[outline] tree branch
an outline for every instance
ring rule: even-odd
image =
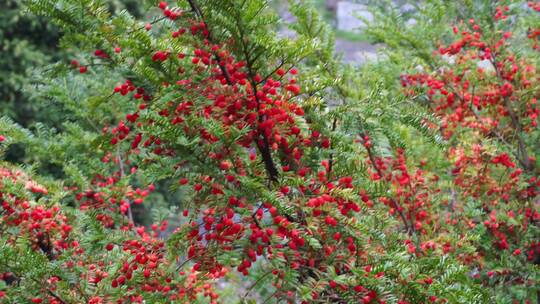
[[[534,171],[534,164],[532,163],[528,154],[526,145],[522,135],[523,130],[520,122],[518,117],[512,108],[508,96],[503,96],[504,105],[508,112],[510,117],[512,126],[516,131],[516,136],[518,144],[518,153],[520,157],[518,159],[519,161],[526,171]],[[495,54],[492,54],[492,58],[490,60],[495,70],[498,79],[502,82],[504,81],[500,69],[499,69]]]
[[[403,222],[408,233],[414,233],[414,227],[411,228],[412,225],[409,225],[409,223],[400,207],[395,200],[391,199],[390,202],[391,202],[393,206],[392,206],[398,213]],[[370,147],[365,147],[367,151],[370,161],[375,169],[377,173],[380,177],[382,179],[384,175],[380,168],[376,165],[375,158],[373,153]]]
[[[120,177],[123,178],[125,175],[123,161],[120,154],[120,150],[118,146],[117,152],[117,156],[119,164],[120,173]],[[134,223],[133,218],[131,207],[131,203],[128,199],[128,208],[127,213],[130,225]]]

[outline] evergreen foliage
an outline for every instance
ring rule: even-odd
[[[509,1],[495,5],[490,1],[426,1],[416,7],[416,25],[406,26],[405,16],[391,5],[380,5],[366,35],[386,45],[380,60],[359,68],[344,65],[334,51],[334,34],[310,2],[290,0],[288,6],[296,22],[285,24],[266,0],[182,0],[175,3],[144,3],[86,0],[27,0],[24,13],[17,9],[2,14],[33,14],[59,30],[61,54],[50,41],[51,55],[31,63],[40,67],[32,78],[12,82],[27,87],[23,97],[41,104],[26,104],[44,110],[28,121],[12,110],[0,119],[0,156],[8,161],[0,163],[0,301],[7,303],[426,303],[535,303],[540,295],[540,256],[538,154],[538,45],[540,4]],[[477,68],[482,59],[491,62],[493,70]],[[290,37],[279,34],[285,27],[295,34]]]

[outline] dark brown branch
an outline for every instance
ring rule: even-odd
[[[54,297],[57,300],[62,304],[67,304],[67,302],[63,300],[55,293],[51,290],[52,289],[47,288],[46,289],[50,296]],[[38,280],[37,279],[28,277],[30,279],[35,282],[35,283],[39,285],[43,285],[42,282],[41,282]]]
[[[154,24],[163,20],[167,18],[169,18],[165,16],[154,19],[153,21],[149,22],[149,24]],[[137,28],[127,32],[128,35],[138,31],[146,28],[146,23],[144,26]]]
[[[329,178],[331,178],[333,166],[334,160],[334,154],[335,153],[331,152],[329,158],[329,163],[328,174]],[[334,117],[332,124],[332,126],[331,131],[334,132],[337,126],[337,117]],[[332,141],[330,144],[330,148],[333,149],[334,147],[334,145]]]
[[[281,59],[280,63],[270,72],[264,77],[263,78],[260,83],[262,83],[266,81],[273,75],[281,68],[286,64],[286,61],[283,59]]]
[[[222,63],[222,59],[221,58],[217,52],[213,51],[212,53],[214,57],[217,62],[220,69],[226,81],[229,86],[232,86],[232,81],[230,76],[226,68]],[[195,13],[202,21],[206,23],[205,20],[204,16],[201,10],[195,2],[194,0],[188,0],[188,2],[191,8]],[[208,32],[208,36],[207,38],[209,42],[213,41],[211,33],[209,28],[207,27]]]
[[[519,161],[526,171],[534,171],[534,164],[532,163],[528,154],[526,145],[522,135],[523,130],[520,122],[518,117],[512,108],[512,106],[508,97],[509,96],[503,96],[504,105],[509,114],[511,121],[512,126],[516,131],[516,136],[518,144],[518,153],[520,157],[518,159]],[[493,54],[492,57],[491,62],[494,67],[497,77],[500,81],[504,81],[496,59],[495,54]]]
[[[237,18],[237,26],[239,30],[240,37],[240,41],[242,45],[242,48],[246,62],[248,73],[249,81],[252,87],[254,97],[255,97],[257,105],[257,109],[258,119],[259,125],[265,121],[265,117],[259,114],[261,102],[258,96],[257,82],[255,80],[255,72],[253,68],[253,61],[248,51],[246,43],[244,37],[242,30],[241,32],[242,26],[238,23],[240,18]],[[256,140],[257,147],[261,154],[269,180],[273,182],[277,181],[279,173],[274,163],[271,152],[269,140],[267,136],[264,132],[259,132],[262,139],[262,146],[257,138]]]
[[[120,177],[120,178],[124,178],[125,174],[123,160],[120,154],[120,150],[118,147],[117,154],[117,158],[119,163]],[[128,219],[130,224],[134,224],[133,216],[131,207],[131,203],[128,199],[128,207],[127,211]]]
[[[272,271],[269,271],[267,272],[261,276],[248,288],[246,292],[242,298],[242,300],[245,300],[249,294],[256,286],[259,283],[266,277],[271,274],[272,274]]]
[[[49,289],[47,290],[49,294],[61,303],[64,304],[66,304],[66,302],[64,301],[57,295],[52,291]]]
[[[261,133],[262,145],[260,144],[258,139],[255,140],[258,149],[261,154],[266,171],[270,180],[274,182],[277,181],[278,173],[277,169],[273,161],[268,138],[265,133]],[[257,84],[254,80],[254,76],[251,59],[246,50],[245,42],[241,36],[241,41],[243,48],[245,57],[248,67],[249,78],[257,103],[257,110],[260,110],[260,101],[257,96]],[[226,80],[228,85],[232,86],[232,81],[230,76],[219,55],[215,51],[213,54]],[[191,8],[200,19],[205,23],[204,15],[203,13],[194,0],[187,0]],[[210,29],[206,29],[209,31],[207,39],[211,42],[213,41],[211,34]],[[259,124],[263,121],[263,117],[259,115]]]
[[[263,140],[262,146],[258,141],[257,143],[257,147],[261,154],[268,176],[269,180],[275,182],[278,178],[278,174],[279,174],[272,158],[271,151],[269,146],[269,142],[267,136],[263,132],[262,136],[262,140]]]
[[[394,208],[398,213],[403,222],[408,233],[414,233],[414,227],[411,228],[412,225],[410,225],[403,212],[398,204],[395,200],[391,199],[390,201],[393,205],[392,208]],[[372,151],[370,147],[365,147],[367,151],[370,161],[381,179],[384,177],[383,173],[376,163],[375,158]]]

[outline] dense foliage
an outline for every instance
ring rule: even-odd
[[[118,10],[103,0],[32,0],[25,3],[27,11],[61,28],[61,45],[71,57],[39,69],[26,92],[33,100],[47,102],[47,111],[56,115],[25,129],[17,114],[0,118],[0,151],[8,156],[18,149],[26,156],[16,164],[5,162],[0,165],[1,232],[0,301],[7,303],[520,303],[540,302],[540,180],[538,115],[540,3],[515,1],[426,1],[417,6],[412,24],[391,5],[381,6],[366,34],[387,46],[377,61],[361,67],[345,66],[334,53],[332,31],[309,4],[290,0],[288,8],[296,21],[287,25],[265,0],[187,0],[141,5],[142,17]],[[281,35],[284,28],[295,34]]]

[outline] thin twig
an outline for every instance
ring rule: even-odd
[[[393,206],[392,206],[398,213],[403,222],[408,233],[414,233],[414,227],[412,231],[407,220],[403,212],[400,207],[395,200],[391,199],[390,202],[391,202]],[[370,147],[365,147],[367,151],[369,159],[376,171],[380,178],[382,179],[384,176],[381,170],[377,165],[372,151]]]
[[[266,277],[270,274],[272,274],[272,271],[269,271],[267,272],[256,280],[247,290],[242,299],[243,301],[248,296],[252,289]]]
[[[125,175],[123,163],[123,161],[120,154],[120,149],[118,146],[117,153],[117,157],[119,164],[120,172],[120,176],[122,179]],[[128,208],[127,212],[130,225],[134,223],[133,218],[131,207],[131,203],[128,198]]]
[[[145,25],[132,30],[127,32],[128,35],[138,31],[146,28],[146,23]],[[167,18],[169,17],[165,16],[162,16],[162,17],[152,20],[154,21],[149,22],[149,24],[154,24]]]
[[[526,145],[524,140],[522,136],[522,127],[518,117],[512,108],[508,96],[503,96],[504,105],[508,112],[512,123],[513,128],[516,130],[516,136],[518,143],[518,150],[520,155],[519,162],[521,163],[525,170],[530,171],[534,170],[534,165],[531,161],[528,154]],[[500,69],[499,69],[495,54],[492,54],[492,58],[490,60],[495,70],[497,76],[500,81],[504,81]]]

